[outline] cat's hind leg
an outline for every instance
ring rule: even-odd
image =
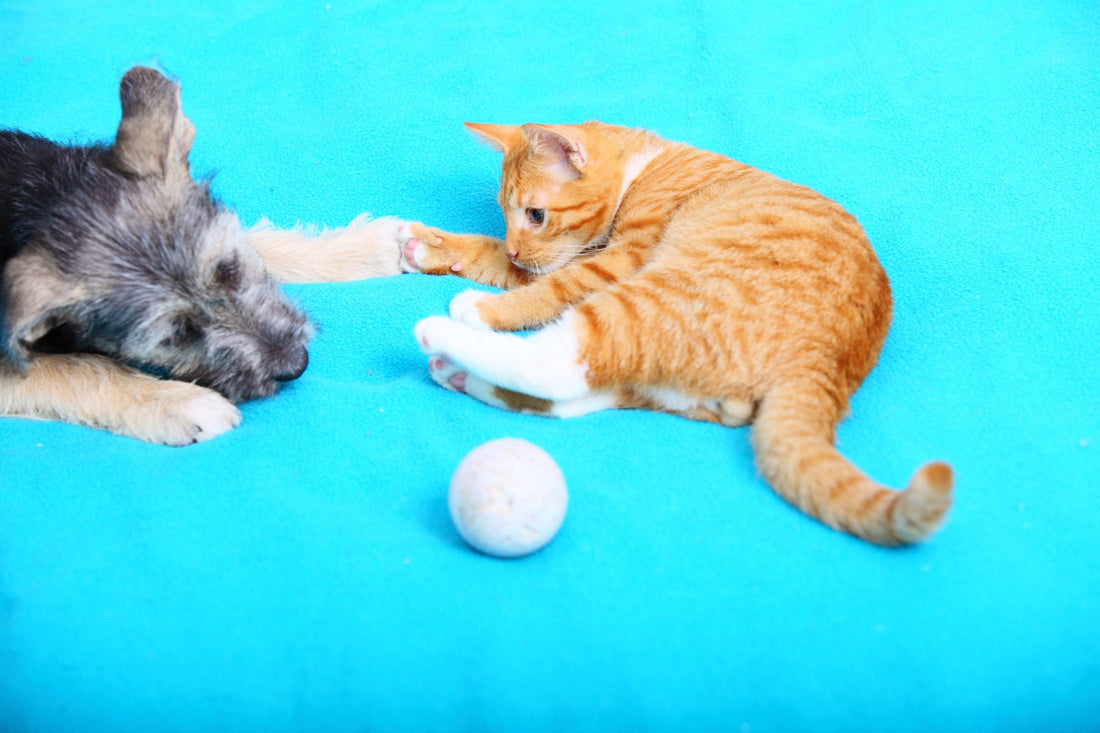
[[[417,324],[415,334],[422,351],[430,356],[429,368],[434,380],[445,388],[465,393],[485,403],[512,411],[561,417],[571,417],[617,405],[613,393],[592,391],[587,382],[587,367],[581,363],[571,313],[566,313],[560,320],[527,337],[481,329],[444,317],[430,317]]]
[[[587,396],[566,400],[553,400],[533,396],[494,385],[444,357],[432,356],[429,361],[429,372],[436,383],[449,390],[463,393],[491,406],[519,413],[561,418],[574,417],[600,410],[619,406],[617,398],[610,393],[591,393]]]

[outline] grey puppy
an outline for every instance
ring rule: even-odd
[[[241,415],[233,403],[272,394],[278,383],[297,378],[308,365],[307,346],[313,329],[302,312],[286,298],[274,281],[328,281],[396,274],[407,227],[397,219],[358,220],[336,232],[278,231],[266,226],[245,231],[236,217],[190,176],[188,158],[195,130],[181,110],[179,86],[151,68],[135,67],[121,81],[122,118],[113,145],[68,146],[16,131],[0,131],[0,414],[62,420],[101,428],[152,442],[179,445],[207,439],[238,425]]]

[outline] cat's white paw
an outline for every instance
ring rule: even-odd
[[[424,319],[417,324],[414,330],[417,341],[423,353],[429,355],[429,372],[433,380],[439,385],[449,390],[466,393],[468,370],[450,357],[450,350],[459,346],[463,330],[469,332],[465,326],[445,317],[433,316]]]
[[[477,308],[477,304],[493,296],[489,293],[478,290],[470,289],[459,293],[450,301],[449,312],[452,319],[476,328],[485,329],[489,328],[479,315]]]
[[[534,400],[523,408],[508,404],[500,398],[498,389],[487,381],[446,357],[434,356],[429,359],[429,372],[434,382],[445,389],[465,394],[486,404],[503,409],[517,409],[521,411],[538,412],[530,409],[531,405],[538,403]]]
[[[461,327],[451,319],[443,316],[430,316],[418,322],[414,328],[414,334],[421,351],[425,354],[431,356],[447,354],[450,346],[456,337],[456,330]]]
[[[465,393],[468,375],[467,371],[444,357],[438,356],[432,356],[429,360],[429,373],[433,380],[440,386],[448,390]]]

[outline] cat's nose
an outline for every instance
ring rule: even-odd
[[[504,248],[509,260],[514,261],[519,257],[519,245],[514,239],[506,238],[503,243]]]

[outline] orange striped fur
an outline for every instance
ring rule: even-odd
[[[571,308],[586,378],[593,392],[614,395],[613,406],[656,409],[730,425],[752,424],[752,440],[760,472],[782,497],[826,524],[880,545],[918,542],[940,526],[952,502],[952,471],[943,463],[928,463],[916,472],[905,491],[888,490],[869,479],[834,448],[834,428],[847,411],[849,399],[876,362],[890,324],[892,304],[889,282],[859,223],[839,205],[817,193],[725,157],[666,140],[643,131],[591,122],[575,126],[467,125],[504,154],[499,201],[507,222],[506,240],[417,228],[413,232],[425,244],[415,269],[431,273],[452,273],[509,290],[477,301],[477,317],[493,330],[522,330],[549,323]],[[493,393],[502,405],[539,413],[552,403],[498,389]]]

